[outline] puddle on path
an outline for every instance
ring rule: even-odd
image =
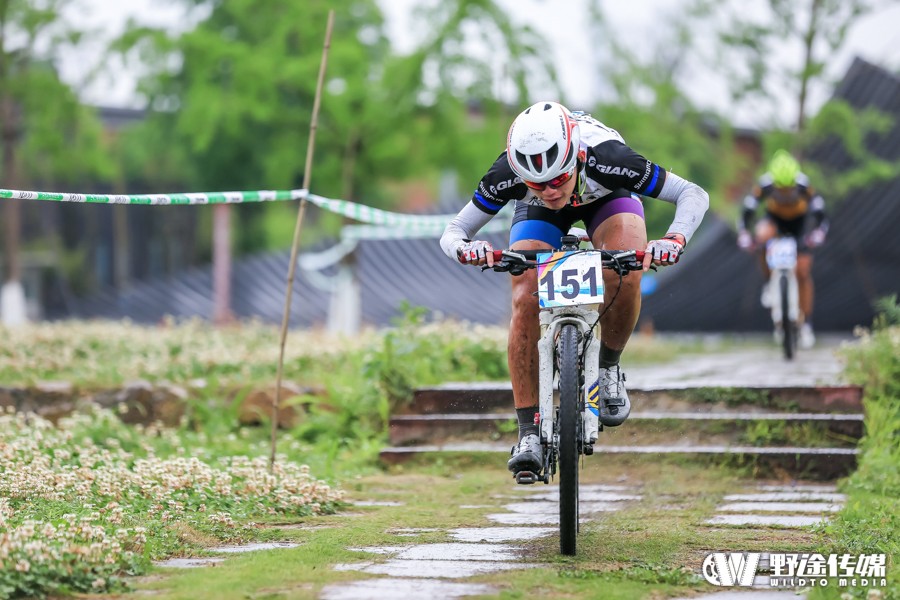
[[[722,500],[729,501],[770,502],[831,502],[842,503],[846,502],[846,494],[820,492],[816,493],[812,492],[772,492],[770,493],[733,494],[727,495]]]
[[[804,516],[755,515],[717,515],[704,522],[710,525],[730,525],[741,526],[746,525],[775,526],[797,528],[808,526],[820,523],[825,521],[824,517]]]
[[[225,560],[222,558],[209,557],[207,558],[176,558],[155,562],[154,565],[159,567],[174,568],[195,568],[212,566]]]
[[[488,585],[447,582],[443,581],[426,579],[372,579],[350,583],[329,585],[322,589],[320,599],[325,600],[359,600],[364,598],[368,600],[419,600],[423,598],[445,598],[450,599],[476,595],[486,595],[494,593],[495,589]]]
[[[489,528],[457,528],[449,531],[450,537],[458,541],[465,542],[501,542],[524,541],[536,539],[550,535],[556,532],[556,528],[543,527],[539,528],[504,527],[491,527]]]
[[[352,501],[348,504],[359,507],[396,507],[403,506],[406,504],[401,502],[395,501]]]
[[[478,575],[510,570],[516,570],[533,568],[538,565],[508,561],[496,562],[477,560],[410,560],[392,559],[382,563],[360,563],[335,565],[335,570],[346,571],[359,571],[372,574],[380,574],[395,577],[421,577],[426,573],[433,578],[446,579],[465,578]]]
[[[291,548],[301,545],[295,542],[268,542],[266,543],[253,543],[237,546],[225,546],[210,548],[209,551],[219,553],[241,553],[265,550]]]
[[[735,502],[717,507],[716,511],[727,512],[774,512],[797,513],[830,513],[837,512],[841,509],[840,505],[836,504],[816,502]]]

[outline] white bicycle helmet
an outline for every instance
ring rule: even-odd
[[[509,163],[514,172],[524,180],[534,182],[547,182],[569,171],[575,166],[580,140],[580,133],[578,125],[568,110],[559,103],[544,101],[532,105],[517,116],[509,130],[507,144],[507,155]]]

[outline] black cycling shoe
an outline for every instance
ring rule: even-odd
[[[540,473],[543,467],[543,454],[539,436],[536,434],[527,434],[520,440],[518,444],[512,447],[511,453],[511,457],[508,462],[508,469],[514,473],[528,471],[536,475]]]

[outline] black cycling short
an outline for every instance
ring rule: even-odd
[[[783,235],[791,236],[796,239],[798,247],[798,251],[807,252],[812,251],[805,245],[805,236],[812,228],[812,220],[808,213],[794,219],[784,219],[776,216],[770,213],[766,212],[765,218],[771,222],[776,228],[778,234]]]

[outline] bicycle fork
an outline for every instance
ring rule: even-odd
[[[554,429],[554,399],[556,347],[556,341],[559,330],[564,324],[574,324],[579,330],[582,340],[587,336],[587,344],[582,345],[581,361],[582,369],[583,431],[581,436],[583,453],[589,455],[593,453],[593,444],[598,437],[599,423],[599,343],[590,324],[596,317],[595,311],[574,306],[543,310],[540,314],[540,323],[542,335],[538,343],[539,357],[539,395],[541,439],[548,451],[545,455],[545,478],[554,473],[555,467],[557,440],[558,433]]]

